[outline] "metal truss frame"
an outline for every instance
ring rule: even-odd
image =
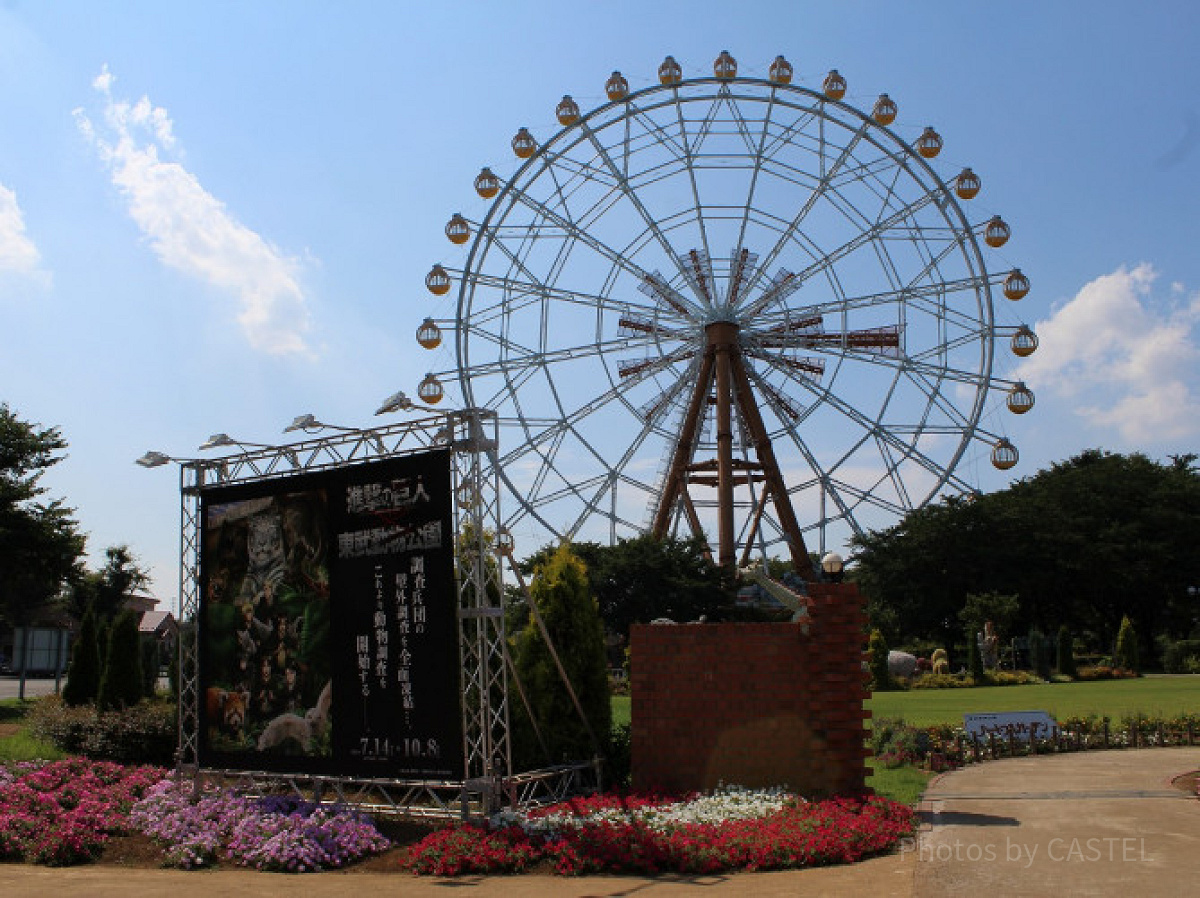
[[[500,518],[498,472],[486,460],[498,447],[497,414],[482,408],[436,412],[399,424],[363,430],[340,430],[335,434],[279,446],[250,449],[216,459],[180,459],[180,617],[184,627],[179,644],[179,717],[177,773],[193,777],[198,790],[205,781],[234,785],[251,792],[286,792],[317,801],[337,801],[377,813],[436,818],[487,815],[506,805],[519,806],[559,800],[588,785],[590,764],[569,765],[513,775],[508,702],[508,670],[501,567],[496,545]],[[202,770],[199,763],[200,706],[199,657],[200,565],[203,531],[199,502],[205,488],[278,478],[448,446],[453,450],[456,582],[459,626],[460,698],[464,744],[464,767],[462,780],[373,779],[241,770]]]

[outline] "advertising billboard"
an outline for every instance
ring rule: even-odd
[[[454,558],[451,457],[446,449],[268,480],[205,488],[201,494],[202,537],[200,583],[200,763],[204,767],[403,779],[456,779],[464,776]]]

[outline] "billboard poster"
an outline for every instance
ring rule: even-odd
[[[459,779],[463,773],[450,452],[440,450],[270,480],[205,488],[201,494],[202,538],[200,584],[200,763],[205,767],[404,779]]]

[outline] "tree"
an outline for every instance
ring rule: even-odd
[[[874,691],[883,691],[892,689],[894,685],[890,673],[888,662],[889,647],[880,629],[873,629],[868,640],[868,667],[872,680],[872,687]]]
[[[645,537],[618,540],[612,547],[589,543],[573,544],[572,550],[585,563],[589,586],[606,629],[627,639],[632,623],[647,623],[661,616],[680,621],[694,620],[703,615],[715,620],[730,613],[733,605],[733,586],[726,571],[714,563],[704,540],[698,537],[685,539]],[[524,562],[521,568],[527,573],[550,558],[557,549],[546,547]]]
[[[1200,540],[1200,473],[1189,455],[1162,464],[1141,454],[1123,455],[1091,449],[1017,482],[1005,490],[968,499],[950,499],[909,513],[893,527],[855,537],[858,582],[867,599],[869,616],[893,644],[928,639],[947,642],[953,635],[956,612],[967,595],[993,593],[1020,596],[1011,628],[1017,633],[1035,626],[1051,632],[1063,625],[1094,646],[1111,646],[1126,608],[1139,633],[1183,638],[1193,625],[1194,603],[1186,588],[1200,582],[1200,558],[1193,549]],[[1131,607],[1130,596],[1145,598]]]
[[[581,720],[540,628],[532,618],[517,638],[515,650],[515,672],[530,704],[549,756],[540,761],[554,763],[592,758],[598,750],[592,736],[603,746],[611,729],[611,710],[604,650],[603,630],[595,600],[589,594],[586,568],[566,543],[535,571],[530,593],[587,719],[586,724]],[[518,766],[539,766],[539,747],[523,703],[518,700],[513,705],[514,752]]]
[[[121,609],[128,597],[149,582],[149,575],[127,545],[118,545],[105,549],[105,564],[97,571],[85,572],[69,591],[66,609],[72,616],[79,618],[91,607],[101,621],[112,621]]]
[[[1074,678],[1077,673],[1074,660],[1073,639],[1067,626],[1063,624],[1058,631],[1057,644],[1057,661],[1056,666],[1060,675]]]
[[[22,421],[4,403],[0,403],[0,617],[13,627],[27,624],[35,610],[57,595],[76,570],[76,564],[84,549],[85,537],[78,532],[73,509],[67,508],[60,500],[40,501],[47,491],[38,483],[45,471],[63,459],[61,452],[67,445],[57,428],[45,428]]]
[[[969,633],[967,639],[968,659],[967,663],[968,671],[975,685],[984,685],[986,676],[981,653],[975,633]]]
[[[118,615],[111,626],[103,671],[96,704],[102,710],[125,708],[134,705],[143,697],[141,661],[138,627],[138,613],[127,609]]]
[[[63,701],[69,706],[79,706],[96,701],[101,674],[101,665],[95,612],[88,608],[82,619],[79,633],[73,647],[65,685],[62,693]]]
[[[1037,676],[1045,680],[1049,680],[1051,675],[1051,641],[1039,628],[1035,627],[1029,631],[1028,638],[1030,665]]]
[[[959,612],[959,618],[967,629],[969,636],[973,638],[984,629],[987,622],[991,621],[998,634],[1005,636],[1010,634],[1013,622],[1019,614],[1020,604],[1017,596],[1003,595],[993,592],[967,595],[965,605]]]
[[[1132,622],[1128,616],[1123,616],[1117,637],[1114,655],[1114,664],[1121,669],[1136,672],[1140,670],[1137,636]]]

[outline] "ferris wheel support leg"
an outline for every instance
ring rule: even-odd
[[[739,352],[731,356],[731,370],[738,406],[744,416],[765,481],[765,497],[768,493],[773,499],[778,520],[787,540],[796,573],[806,580],[817,580],[816,576],[770,440],[757,406],[746,370]]]
[[[733,455],[731,358],[735,353],[737,326],[723,322],[710,326],[709,338],[715,345],[717,476],[718,531],[718,564],[731,569],[736,565],[734,506]]]
[[[683,424],[672,455],[672,459],[660,498],[651,533],[660,540],[666,536],[670,528],[676,501],[681,495],[687,497],[686,472],[693,455],[696,436],[699,426],[703,404],[707,399],[713,376],[715,350],[710,345],[702,359]],[[701,533],[689,498],[685,506],[692,509],[689,519],[697,535]]]

